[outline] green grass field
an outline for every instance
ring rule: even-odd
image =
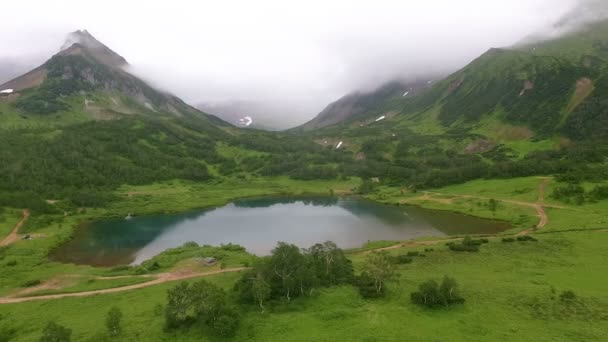
[[[563,203],[549,197],[556,181],[533,177],[505,180],[480,180],[433,190],[429,194],[404,192],[397,188],[379,187],[369,198],[392,205],[401,202],[513,222],[516,228],[506,234],[532,227],[539,222],[534,208],[500,201],[536,202],[539,198],[539,185],[546,181],[544,202],[561,208],[545,208],[549,218],[548,225],[533,235],[540,241],[504,243],[494,238],[477,253],[452,252],[442,244],[437,244],[423,257],[415,257],[413,264],[399,266],[398,279],[388,283],[388,297],[376,300],[363,300],[352,285],[319,290],[310,298],[298,299],[289,304],[274,302],[264,315],[255,307],[240,307],[242,322],[234,341],[319,341],[342,340],[365,341],[600,341],[608,332],[608,300],[604,285],[608,279],[607,221],[604,215],[608,202],[588,203],[578,206]],[[183,211],[223,204],[238,197],[277,194],[326,194],[331,189],[338,193],[351,191],[360,181],[332,182],[302,182],[281,178],[269,179],[231,179],[223,183],[200,184],[178,181],[141,186],[123,186],[117,192],[123,199],[109,207],[71,213],[63,220],[39,227],[33,224],[32,232],[44,236],[30,241],[21,241],[9,247],[0,261],[0,271],[10,277],[0,277],[0,295],[17,294],[27,281],[61,279],[66,275],[79,275],[77,279],[57,288],[40,290],[32,295],[86,291],[134,284],[149,279],[132,276],[137,268],[97,268],[59,263],[48,260],[47,255],[52,248],[68,238],[78,222],[117,215]],[[163,332],[162,305],[165,301],[166,291],[175,283],[168,283],[130,291],[86,297],[36,301],[1,305],[0,329],[13,328],[19,332],[15,341],[35,341],[49,319],[74,329],[73,341],[97,341],[106,339],[104,324],[105,313],[114,305],[124,312],[124,332],[119,340],[172,341],[222,341],[198,328],[171,333]],[[447,310],[434,311],[413,306],[408,298],[420,283],[428,279],[440,280],[445,274],[459,281],[466,304]],[[192,267],[189,262],[200,253],[197,249],[181,248],[161,254],[154,259],[164,266],[156,272]],[[576,314],[566,310],[557,297],[564,290],[574,290],[580,301]],[[229,253],[222,267],[236,267],[249,264],[252,259],[247,253]],[[206,278],[225,288],[229,293],[239,274],[229,273]],[[359,251],[394,245],[392,241],[375,241],[363,246]],[[364,260],[364,255],[354,250],[348,253],[357,270]],[[9,227],[19,219],[15,211],[5,210],[3,214]],[[486,198],[495,198],[500,202],[495,212],[489,211]],[[413,250],[423,251],[425,246],[390,250],[393,255]],[[97,280],[94,276],[128,275],[121,279]],[[460,195],[476,196],[467,199]]]
[[[606,265],[608,236],[605,232],[587,232],[536,234],[539,242],[519,242],[508,244],[496,241],[482,247],[481,252],[472,254],[451,252],[444,246],[438,246],[424,257],[416,257],[413,263],[399,268],[399,279],[388,284],[388,297],[378,300],[363,300],[352,286],[345,286],[323,290],[311,298],[299,299],[288,305],[275,303],[268,313],[262,314],[254,307],[244,309],[242,325],[234,341],[321,341],[340,340],[363,341],[577,341],[601,341],[608,332],[608,302],[604,285],[608,278]],[[16,327],[20,333],[18,341],[35,341],[46,321],[53,319],[74,329],[74,340],[95,341],[104,337],[103,315],[115,304],[124,312],[124,340],[162,341],[167,340],[216,340],[197,328],[175,335],[162,332],[163,319],[156,306],[165,302],[165,290],[174,284],[164,284],[143,289],[116,294],[4,305],[0,325]],[[459,280],[466,303],[453,309],[433,311],[419,308],[410,303],[409,295],[425,279],[439,279],[446,274]],[[573,290],[583,303],[584,310],[576,314],[564,313],[555,297],[563,290]],[[227,274],[207,278],[229,290],[238,274]],[[363,255],[354,255],[355,266],[363,261]],[[403,253],[400,249],[391,253]]]

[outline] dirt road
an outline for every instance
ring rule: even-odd
[[[44,300],[57,299],[71,297],[82,297],[95,295],[99,294],[114,293],[147,287],[173,281],[182,280],[199,277],[202,277],[232,272],[239,272],[248,269],[247,267],[241,267],[237,268],[222,269],[206,272],[200,272],[198,273],[186,271],[179,271],[172,273],[157,274],[158,277],[150,281],[131,285],[113,288],[81,292],[35,296],[25,297],[4,297],[0,298],[0,304],[18,303],[39,300]],[[152,277],[149,275],[144,275],[141,277]],[[104,277],[104,279],[112,279],[112,277]]]
[[[523,206],[531,207],[535,209],[539,218],[538,224],[534,227],[523,230],[513,236],[523,236],[546,226],[549,221],[549,219],[544,209],[546,207],[564,209],[573,209],[571,208],[554,205],[547,205],[544,203],[545,189],[550,180],[549,178],[541,177],[543,180],[538,187],[538,194],[537,203],[502,199],[497,199],[497,201]],[[397,249],[407,247],[426,246],[444,243],[461,241],[463,238],[448,238],[416,242],[412,241],[390,246],[360,252],[363,254],[379,251],[383,251]],[[415,199],[436,201],[445,204],[451,204],[453,199],[458,198],[468,198],[489,200],[489,197],[477,196],[473,195],[449,194],[430,191]],[[450,196],[450,198],[433,198],[430,194],[445,196]],[[499,235],[494,235],[489,238],[495,238]]]
[[[23,216],[21,220],[15,225],[13,229],[0,243],[0,247],[9,245],[19,240],[18,232],[19,230],[27,220],[28,219],[30,214],[28,210],[23,210]]]

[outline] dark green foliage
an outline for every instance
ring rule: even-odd
[[[376,282],[367,272],[363,272],[363,273],[355,278],[354,285],[358,288],[360,295],[364,298],[377,298],[381,297],[385,295],[385,288],[381,287],[379,290],[376,286]]]
[[[495,199],[492,198],[488,200],[488,209],[494,214],[497,209],[498,203]]]
[[[608,199],[608,186],[597,185],[588,194],[590,199],[594,201],[598,201]]]
[[[361,184],[357,187],[357,193],[360,194],[367,194],[372,193],[375,187],[374,184],[371,180],[365,179],[367,180],[363,180]]]
[[[420,252],[418,251],[408,251],[407,254],[408,257],[419,256]]]
[[[363,272],[356,280],[354,285],[357,285],[362,296],[368,298],[379,297],[383,296],[386,290],[385,283],[395,277],[395,266],[389,254],[385,252],[373,252],[366,257],[366,260],[363,266]]]
[[[603,76],[594,82],[595,89],[591,95],[569,115],[561,131],[572,139],[581,140],[591,140],[604,139],[608,137],[608,98],[604,95],[608,93],[608,76]]]
[[[408,264],[412,262],[413,260],[410,256],[401,254],[402,255],[399,255],[391,257],[393,263],[398,264]]]
[[[155,261],[156,262],[154,262],[150,265],[147,267],[148,271],[155,271],[160,269],[161,267],[159,263]]]
[[[535,238],[529,235],[522,235],[524,236],[519,236],[517,237],[517,241],[521,242],[532,241],[530,242],[535,242],[539,241]]]
[[[234,288],[239,294],[241,301],[250,303],[254,303],[264,310],[264,302],[270,299],[281,299],[289,302],[292,298],[311,294],[316,287],[351,283],[353,278],[353,270],[351,262],[335,244],[329,241],[322,244],[317,244],[308,249],[301,250],[296,246],[280,242],[272,252],[271,256],[258,261],[251,270],[245,272]]]
[[[41,342],[67,342],[71,341],[72,330],[56,323],[51,321],[47,325],[44,329],[41,338],[38,340]]]
[[[190,285],[184,281],[168,291],[168,302],[165,308],[165,328],[170,330],[189,325],[194,323],[198,323],[208,328],[214,333],[223,336],[232,336],[236,332],[239,322],[239,318],[237,314],[228,304],[225,292],[219,287],[204,280],[202,280]]]
[[[575,293],[571,290],[566,290],[566,291],[561,292],[559,297],[561,302],[566,303],[570,303],[576,301],[577,297]]]
[[[561,186],[557,186],[554,188],[551,196],[556,199],[558,199],[568,203],[583,204],[584,200],[585,191],[583,187],[577,184],[569,184]]]
[[[99,207],[116,198],[109,191],[123,184],[148,184],[156,181],[180,178],[196,181],[210,180],[206,165],[223,159],[215,152],[215,143],[210,139],[177,127],[175,123],[144,121],[126,119],[106,122],[94,122],[67,127],[55,138],[47,140],[17,131],[8,131],[0,135],[0,144],[15,148],[0,149],[0,172],[4,175],[0,179],[0,205],[10,201],[12,206],[34,209],[43,212],[49,211],[49,205],[41,198],[69,198],[73,205],[81,207]]]
[[[473,239],[469,236],[466,236],[460,244],[453,242],[447,243],[449,249],[453,251],[464,252],[479,252],[479,246],[485,243],[489,243],[488,239]]]
[[[411,301],[415,304],[429,308],[444,308],[456,304],[463,304],[465,300],[460,295],[457,282],[452,278],[445,276],[440,285],[434,280],[430,280],[423,283],[419,286],[419,291],[415,292],[411,294]]]
[[[515,239],[513,238],[504,238],[503,237],[502,242],[506,243],[510,243],[515,242]]]
[[[110,336],[117,336],[121,333],[122,329],[121,323],[123,314],[121,310],[116,307],[112,307],[109,311],[106,316],[106,320],[105,322],[106,328]]]
[[[22,286],[20,287],[31,287],[36,286],[41,284],[41,280],[37,279],[34,279],[26,281],[20,285]]]
[[[1,327],[0,330],[0,342],[8,342],[13,340],[17,335],[17,330],[13,328],[5,327]]]

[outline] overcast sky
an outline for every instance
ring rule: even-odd
[[[430,73],[454,71],[491,47],[509,46],[528,35],[545,29],[584,0],[402,0],[398,1],[376,0],[365,1],[347,0],[302,1],[272,0],[155,1],[20,0],[2,2],[0,9],[0,58],[21,59],[29,63],[38,63],[57,51],[67,32],[84,29],[127,59],[139,74],[192,103],[235,99],[269,102],[283,106],[296,123],[312,117],[330,102],[350,91],[371,88],[382,82],[396,78],[412,78]]]

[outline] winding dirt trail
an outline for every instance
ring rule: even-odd
[[[91,296],[101,294],[114,293],[147,287],[173,281],[182,280],[199,277],[203,277],[225,273],[238,272],[248,269],[248,267],[240,267],[236,268],[223,269],[206,272],[179,271],[172,273],[166,273],[158,274],[157,277],[150,281],[131,285],[113,288],[89,291],[70,293],[44,295],[25,297],[4,297],[0,298],[0,304],[18,303],[39,300],[44,300],[57,299],[71,297],[80,297]],[[125,277],[123,276],[116,277],[101,277],[104,279],[111,279]],[[150,278],[152,275],[142,275],[142,277]]]
[[[13,229],[0,243],[0,247],[9,245],[19,240],[18,230],[19,232],[19,230],[27,220],[29,218],[30,214],[28,210],[23,210],[23,216],[21,220],[15,225]]]
[[[39,300],[47,300],[74,297],[81,297],[120,292],[147,287],[173,281],[202,277],[231,272],[239,272],[248,269],[248,267],[241,267],[237,268],[223,269],[206,272],[194,272],[187,270],[183,270],[170,273],[165,273],[154,275],[141,275],[142,278],[152,278],[147,282],[113,288],[72,293],[43,295],[39,296],[19,297],[10,296],[0,298],[0,304],[18,303]],[[548,217],[544,209],[545,207],[565,209],[573,209],[565,207],[552,205],[545,205],[544,200],[546,186],[549,182],[549,178],[544,178],[538,188],[538,198],[536,203],[501,199],[496,200],[507,203],[535,208],[539,217],[539,222],[535,227],[527,229],[515,234],[515,236],[523,236],[545,226],[548,222]],[[447,238],[442,239],[423,241],[412,241],[375,249],[359,252],[362,254],[366,254],[378,251],[383,251],[407,247],[424,246],[428,246],[443,243],[460,241],[464,238]],[[455,198],[471,198],[488,200],[488,197],[469,195],[461,195],[447,194],[435,192],[426,192],[420,198],[427,200],[438,200],[443,203],[448,204]],[[6,245],[18,240],[17,232],[29,216],[29,211],[23,210],[23,218],[15,227],[9,236],[2,241],[1,245]],[[452,196],[448,199],[435,199],[430,194]],[[117,276],[115,277],[96,277],[96,279],[118,279],[132,276]],[[490,238],[497,238],[499,235],[491,235]]]
[[[497,201],[522,206],[531,207],[535,209],[539,218],[538,224],[534,227],[526,229],[514,234],[515,237],[527,235],[537,230],[546,226],[549,221],[548,216],[544,208],[552,208],[578,210],[572,208],[556,205],[546,205],[544,202],[546,185],[547,186],[551,178],[543,177],[539,177],[544,180],[538,185],[538,197],[536,202],[530,202],[501,199],[496,199]],[[421,241],[414,241],[406,242],[386,247],[363,251],[358,253],[364,254],[368,254],[373,252],[390,250],[408,247],[427,246],[443,243],[460,241],[464,238],[448,238],[444,239]],[[415,199],[419,199],[435,201],[446,204],[450,204],[454,198],[469,198],[489,200],[491,197],[487,197],[463,194],[463,195],[450,194],[435,192],[426,192],[421,196]],[[450,198],[434,198],[430,196],[432,194],[436,195],[451,196]],[[488,236],[488,238],[498,238],[497,234]]]

